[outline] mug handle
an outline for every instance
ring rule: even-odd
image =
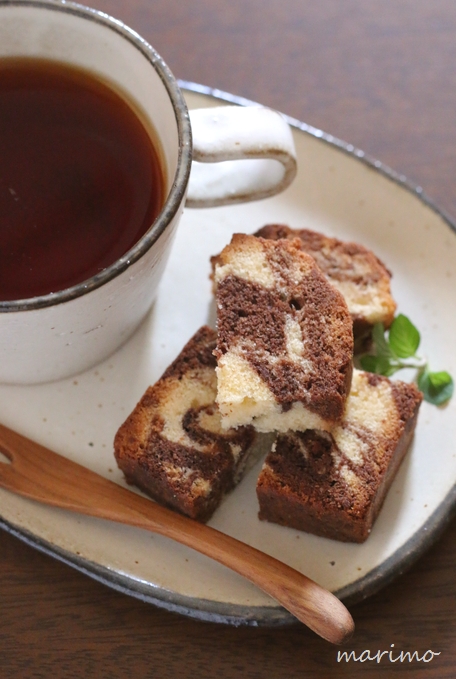
[[[190,110],[193,141],[193,159],[187,196],[186,206],[197,208],[227,205],[261,199],[277,194],[289,186],[297,172],[296,154],[291,129],[281,114],[271,109],[255,106],[224,106]]]

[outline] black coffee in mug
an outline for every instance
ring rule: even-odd
[[[23,299],[58,291],[84,281],[101,271],[127,252],[150,227],[164,204],[165,182],[159,152],[150,132],[146,130],[137,114],[121,95],[90,73],[65,65],[38,59],[16,58],[0,60],[0,301]]]

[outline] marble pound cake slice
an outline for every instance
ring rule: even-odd
[[[200,521],[207,521],[228,491],[232,490],[243,474],[248,457],[254,450],[255,433],[251,426],[222,432],[219,414],[215,403],[216,391],[215,359],[213,355],[216,336],[214,330],[204,326],[193,336],[156,384],[149,387],[133,411],[117,432],[114,443],[115,458],[127,481],[137,486],[158,502]]]
[[[372,251],[357,243],[341,241],[307,229],[293,229],[283,224],[268,224],[255,233],[256,236],[270,239],[299,238],[303,250],[312,256],[328,279],[343,295],[352,317],[355,340],[361,338],[370,332],[374,323],[381,322],[387,329],[392,323],[397,305],[392,296],[390,287],[391,273]]]
[[[344,419],[331,433],[314,431],[295,432],[279,435],[265,461],[257,482],[257,494],[260,508],[259,518],[332,539],[360,543],[366,540],[413,436],[422,395],[414,385],[355,370]]]
[[[353,335],[351,318],[342,295],[330,284],[310,256],[303,252],[297,240],[267,240],[243,234],[235,234],[231,242],[213,261],[217,309],[217,401],[222,417],[222,426],[228,428],[251,424],[261,432],[332,428],[342,417],[351,382],[353,349]]]

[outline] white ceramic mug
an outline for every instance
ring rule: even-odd
[[[98,11],[62,0],[0,0],[0,57],[34,57],[54,60],[85,69],[109,82],[135,106],[146,126],[154,129],[160,143],[166,175],[167,199],[158,217],[145,234],[125,255],[95,276],[70,288],[30,299],[0,302],[0,383],[35,383],[59,379],[84,370],[101,361],[121,345],[135,330],[151,306],[170,250],[174,233],[185,204],[191,207],[215,206],[266,197],[285,189],[296,174],[296,161],[291,131],[279,113],[260,107],[221,107],[188,112],[181,92],[171,72],[156,51],[136,33],[120,22]]]

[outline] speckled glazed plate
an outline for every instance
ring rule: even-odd
[[[292,119],[300,169],[294,184],[282,195],[247,205],[185,212],[155,306],[142,326],[125,346],[98,367],[76,377],[41,386],[0,386],[1,419],[2,423],[123,485],[123,478],[114,461],[112,443],[115,432],[149,384],[155,381],[198,327],[213,320],[209,279],[209,257],[222,249],[236,230],[251,233],[267,222],[282,222],[296,228],[306,227],[345,239],[358,241],[373,249],[393,272],[393,291],[400,311],[406,313],[422,331],[422,347],[434,370],[445,369],[456,375],[455,335],[456,227],[422,194],[422,190],[355,148]],[[423,404],[414,442],[393,484],[371,536],[364,545],[344,544],[258,521],[255,488],[258,464],[215,513],[211,525],[281,559],[331,590],[348,603],[367,597],[405,570],[436,539],[449,520],[456,504],[456,397],[445,408]],[[0,524],[17,537],[116,589],[148,602],[201,619],[238,624],[275,625],[293,622],[293,617],[250,583],[211,560],[157,535],[43,506],[0,490]],[[182,83],[190,108],[218,105],[221,99],[240,105],[248,102],[189,83]]]

